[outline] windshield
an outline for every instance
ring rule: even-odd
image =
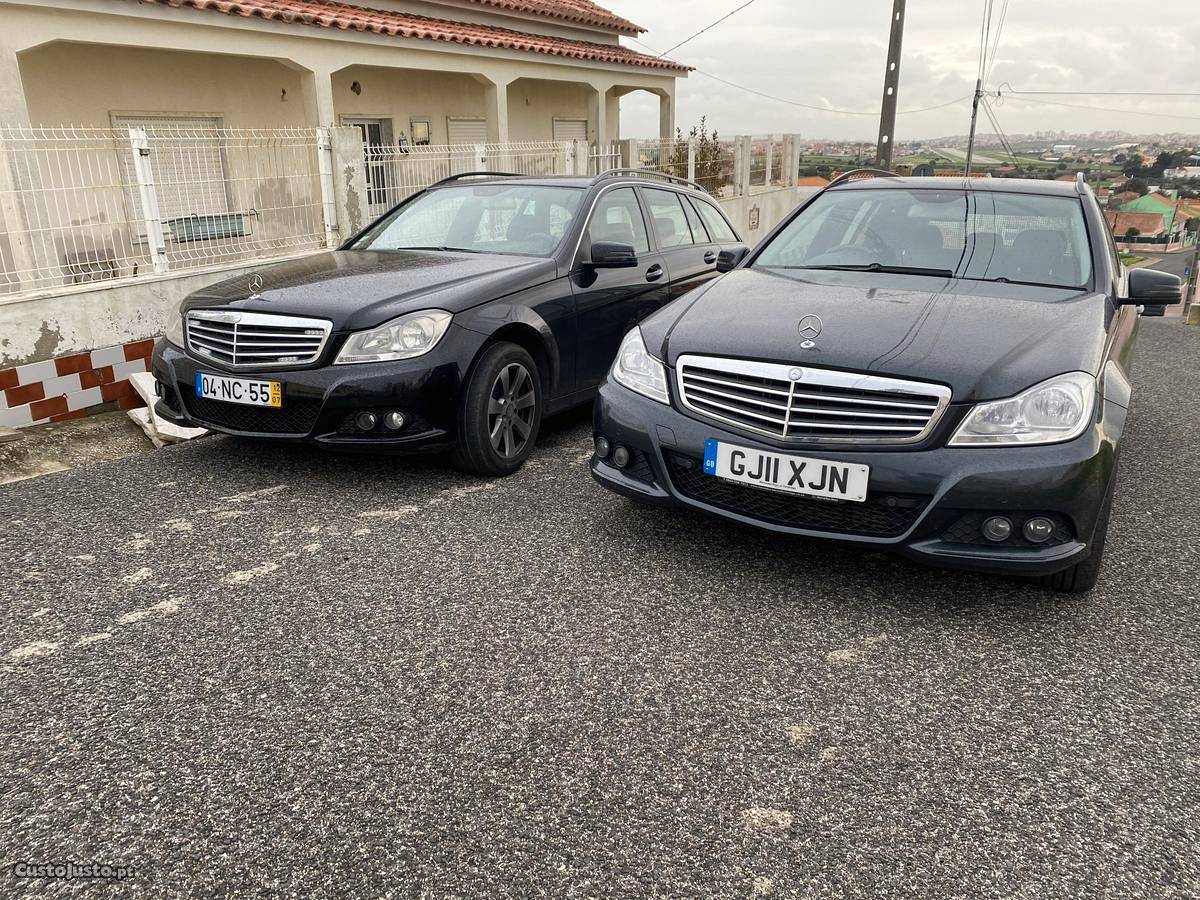
[[[549,257],[564,238],[581,200],[583,191],[577,188],[516,183],[461,185],[433,189],[380,219],[352,247],[357,250],[392,250],[419,249]]]
[[[1090,250],[1080,200],[1061,196],[957,190],[872,188],[866,190],[830,191],[818,197],[767,246],[753,263],[755,267],[790,269],[840,269],[924,274],[978,280],[1082,288],[1091,277]]]

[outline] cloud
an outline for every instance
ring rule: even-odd
[[[751,6],[670,54],[673,58],[736,84],[813,106],[834,106],[868,114],[851,117],[799,108],[738,89],[696,72],[678,83],[677,122],[686,128],[704,116],[723,134],[784,132],[873,140],[877,130],[891,8],[889,0],[868,3],[797,3],[792,0],[758,0]],[[1195,47],[1200,46],[1200,19],[1186,0],[1161,0],[1143,14],[1113,0],[1011,0],[988,86],[993,89],[1008,81],[1017,90],[1180,91],[1195,83],[1185,75]],[[900,109],[913,110],[969,97],[974,89],[979,49],[981,4],[962,0],[922,0],[909,3],[901,68]],[[1001,125],[1012,134],[1042,130],[1200,133],[1200,98],[1039,97],[1042,103],[1010,96],[995,107]],[[603,5],[649,29],[640,39],[658,50],[669,48],[736,7],[738,0],[600,0]],[[900,116],[896,132],[899,140],[966,133],[971,104],[966,100],[948,108]],[[622,99],[621,129],[625,136],[654,136],[658,126],[658,98],[639,92]],[[1134,111],[1124,113],[1046,105],[1045,100]],[[623,38],[625,44],[645,52],[646,47]]]

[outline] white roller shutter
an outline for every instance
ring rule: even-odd
[[[475,145],[488,143],[488,126],[486,118],[475,118],[449,117],[447,121],[448,125],[448,140],[451,145]]]
[[[557,118],[553,118],[553,141],[558,142],[578,141],[586,142],[588,133],[588,123],[586,119]]]
[[[218,131],[220,120],[214,117],[186,116],[145,116],[113,115],[113,128],[121,130],[140,125],[150,132],[151,162],[161,218],[165,221],[184,216],[218,214],[229,212],[227,176],[222,139]],[[144,229],[139,227],[143,217],[139,192],[131,154],[122,146],[120,156],[123,164],[127,204],[132,224],[140,235]],[[184,139],[155,139],[154,129],[187,131]]]

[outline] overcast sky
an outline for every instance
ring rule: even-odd
[[[720,83],[697,72],[679,82],[677,123],[686,130],[703,115],[724,134],[797,132],[809,137],[840,137],[875,140],[892,0],[758,0],[751,6],[670,54],[672,58],[749,88],[815,106],[872,112],[867,116],[837,115],[798,108]],[[1200,7],[1195,0],[1160,0],[1142,5],[1111,0],[1010,0],[989,88],[1008,82],[1017,90],[1152,91],[1200,91],[1196,54],[1200,46]],[[973,90],[978,57],[983,0],[909,0],[901,70],[900,109],[918,109],[968,96]],[[1167,117],[1039,105],[1012,97],[995,107],[1000,126],[1009,134],[1042,130],[1200,133],[1200,98],[1062,97],[1036,97],[1045,101],[1175,114]],[[648,29],[640,40],[662,52],[741,4],[740,0],[602,0],[601,4]],[[971,105],[968,100],[945,109],[899,116],[896,140],[967,133]],[[657,135],[657,99],[640,92],[622,99],[622,133],[628,136]],[[644,52],[647,47],[624,38],[624,44]],[[992,131],[981,114],[981,131]],[[996,20],[1003,0],[995,0]]]

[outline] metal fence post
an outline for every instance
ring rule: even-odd
[[[319,127],[316,131],[318,163],[326,246],[331,249],[337,246],[338,232],[336,196],[333,172],[333,150],[331,134],[329,128]]]
[[[689,138],[687,145],[687,179],[692,182],[696,182],[696,160],[697,142],[695,138]]]
[[[575,171],[574,155],[577,150],[573,141],[564,141],[559,144],[558,166],[559,170],[556,174],[569,175]]]
[[[166,274],[169,270],[169,263],[167,259],[163,228],[150,158],[151,150],[148,136],[144,128],[132,125],[129,129],[129,137],[142,208],[147,243],[150,249],[153,269],[156,274]]]
[[[769,187],[772,182],[772,171],[774,144],[773,135],[768,135],[766,142],[765,164],[764,171],[764,186]]]
[[[487,149],[486,145],[474,145],[475,163],[475,169],[478,171],[488,171],[488,167]]]

